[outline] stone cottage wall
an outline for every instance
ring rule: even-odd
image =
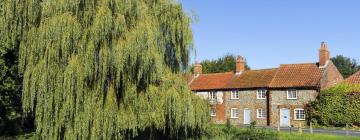
[[[257,99],[257,90],[239,90],[239,99],[231,99],[231,91],[227,91],[226,94],[226,101],[225,99],[226,107],[226,113],[225,117],[230,119],[231,123],[235,125],[243,125],[244,123],[244,109],[250,109],[251,111],[251,121],[256,121],[257,126],[266,126],[267,124],[267,120],[266,118],[262,119],[258,119],[257,116],[257,109],[260,108],[265,109],[263,110],[267,111],[267,100],[265,99]],[[239,118],[231,118],[231,108],[238,108],[239,110]]]
[[[305,106],[311,101],[315,100],[315,99],[318,94],[317,90],[297,90],[297,99],[295,100],[287,99],[287,89],[285,90],[271,90],[270,93],[270,125],[274,127],[278,126],[280,122],[280,117],[279,119],[280,113],[280,109],[282,108],[286,108],[290,109],[290,124],[296,126],[297,126],[300,121],[303,126],[306,125],[306,121],[302,121],[294,120],[294,109],[298,108],[302,108],[305,109]]]

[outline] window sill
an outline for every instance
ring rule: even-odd
[[[216,115],[210,115],[210,117],[216,117]]]
[[[265,100],[267,98],[256,98],[259,100]]]
[[[305,121],[307,119],[294,119],[294,121]]]
[[[231,119],[239,119],[239,117],[231,117]]]
[[[231,100],[239,100],[239,98],[231,98]]]
[[[297,98],[287,98],[287,100],[297,100]]]
[[[257,119],[262,120],[266,120],[266,117],[261,118],[257,117]]]

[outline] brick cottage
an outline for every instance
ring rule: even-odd
[[[197,62],[194,67],[194,74],[188,79],[191,90],[204,98],[209,99],[211,106],[211,120],[213,123],[224,124],[228,118],[234,125],[249,124],[254,120],[258,126],[288,126],[292,125],[297,126],[298,122],[304,124],[307,117],[305,112],[308,102],[314,100],[318,94],[320,90],[327,88],[343,81],[343,78],[336,67],[330,59],[330,55],[326,43],[322,43],[319,53],[319,63],[289,64],[282,64],[277,68],[253,70],[245,70],[245,60],[239,55],[236,61],[236,68],[235,72],[214,73],[208,74],[202,74],[202,66]]]

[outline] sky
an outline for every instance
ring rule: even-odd
[[[318,51],[322,41],[327,42],[331,56],[343,55],[360,61],[360,0],[180,0],[187,14],[195,12],[199,20],[192,25],[194,36],[194,43],[196,50],[196,55],[192,56],[191,64],[195,62],[195,60],[202,61],[206,59],[212,60],[228,54],[241,55],[246,58],[248,65],[253,69],[274,68],[282,64],[318,62]]]

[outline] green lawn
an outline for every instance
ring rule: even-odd
[[[274,140],[360,140],[360,137],[348,136],[337,135],[325,134],[315,134],[303,133],[301,134],[297,132],[296,131],[291,133],[289,132],[278,132],[274,130],[271,130],[267,129],[263,131],[270,131],[276,133],[278,133],[278,139],[276,138],[272,139]],[[224,140],[236,138],[234,140],[240,140],[243,138],[239,137],[233,137],[235,133],[246,130],[243,128],[232,127],[230,133],[227,133],[223,131],[226,129],[224,125],[214,125],[210,131],[214,134],[212,137],[206,137],[200,139],[205,140],[209,139],[214,140]],[[18,136],[17,139],[22,140],[32,139],[31,138],[34,133]],[[9,140],[11,140],[15,138],[10,138],[0,137],[0,139]],[[267,138],[266,140],[272,140],[268,138]],[[247,137],[243,139],[247,140]],[[258,139],[261,140],[263,139]]]
[[[282,140],[360,140],[360,137],[348,136],[333,135],[327,134],[312,134],[306,133],[300,134],[296,132],[291,133],[287,132],[280,132],[279,135],[279,139]]]
[[[253,130],[247,133],[243,133],[249,129],[239,127],[231,126],[230,128],[225,126],[226,125],[211,125],[211,127],[209,127],[206,131],[208,132],[204,135],[207,136],[204,140],[206,139],[217,140],[225,140],[229,139],[240,140],[244,139],[245,140],[250,137],[255,139],[257,138],[260,140],[314,140],[360,140],[360,137],[350,136],[340,135],[324,134],[314,133],[316,134],[304,133],[300,134],[300,133],[296,131],[291,132],[279,132],[275,130],[259,128]]]

